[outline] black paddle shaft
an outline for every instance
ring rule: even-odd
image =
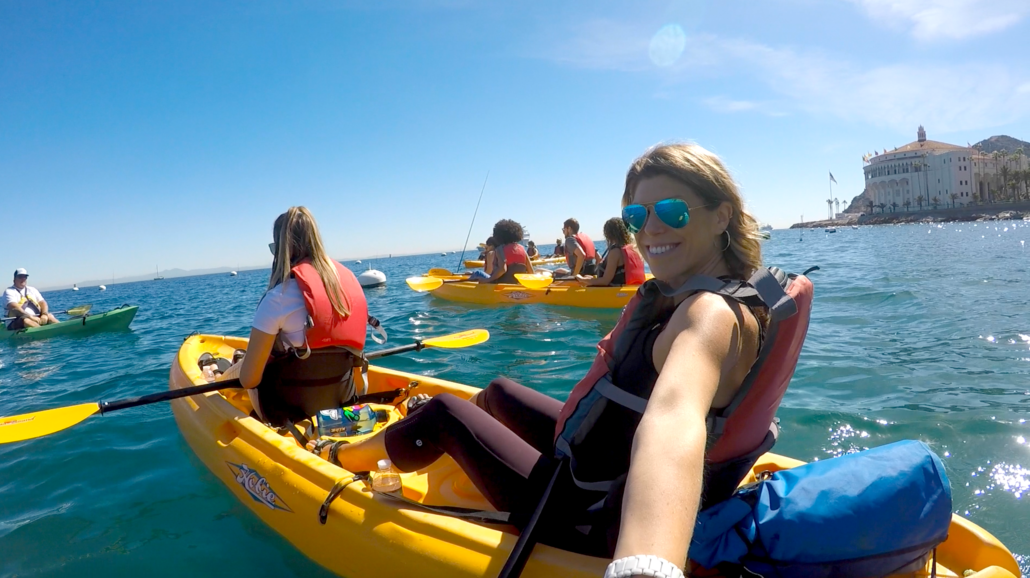
[[[232,379],[208,384],[189,387],[176,390],[165,391],[138,397],[108,402],[104,401],[99,403],[100,413],[103,414],[108,412],[160,402],[227,389],[242,388],[239,379]],[[366,359],[375,359],[409,351],[421,351],[426,346],[419,340],[415,343],[382,350],[366,354]],[[396,395],[390,391],[386,395]]]
[[[99,404],[101,414],[112,411],[160,402],[227,389],[241,388],[242,386],[237,378],[208,384],[189,387],[176,390],[165,391],[138,397],[108,402],[102,400]]]
[[[567,463],[563,458],[558,464],[532,515],[520,535],[518,540],[509,555],[497,578],[519,578],[538,540],[538,535],[535,530],[538,523],[545,512],[548,500],[557,481]]]

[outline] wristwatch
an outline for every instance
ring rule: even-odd
[[[628,578],[632,576],[645,576],[657,578],[685,578],[682,570],[674,564],[664,559],[654,555],[636,555],[615,560],[608,566],[603,578]]]

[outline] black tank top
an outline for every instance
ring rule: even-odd
[[[625,264],[625,259],[624,259],[616,269],[614,277],[610,283],[610,286],[626,285]],[[605,273],[608,262],[608,255],[611,249],[617,249],[621,251],[622,247],[612,247],[604,253],[601,264],[598,266],[597,277],[602,277]]]

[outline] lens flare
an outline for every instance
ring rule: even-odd
[[[650,41],[649,52],[650,59],[656,66],[665,67],[672,66],[680,57],[685,49],[686,41],[686,35],[680,25],[675,23],[669,23],[658,30]]]

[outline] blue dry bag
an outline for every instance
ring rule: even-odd
[[[946,539],[950,523],[952,502],[950,485],[941,460],[921,441],[902,441],[873,449],[777,472],[766,479],[738,490],[734,496],[699,513],[688,556],[709,569],[721,563],[741,564],[749,571],[767,577],[838,578],[867,578],[917,570],[924,565],[933,549]]]

